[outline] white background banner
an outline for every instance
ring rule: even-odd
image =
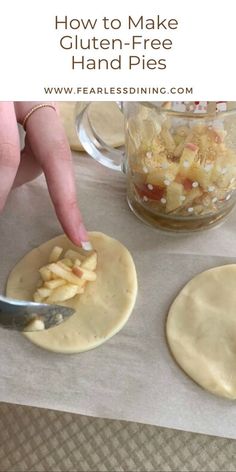
[[[37,1],[27,0],[16,1],[8,0],[1,5],[0,51],[1,67],[1,75],[0,100],[137,100],[232,100],[236,100],[234,47],[235,41],[235,13],[234,2],[228,0],[224,2],[177,0],[145,0],[145,2],[130,2],[122,1],[114,3],[109,0],[92,1],[64,0]]]

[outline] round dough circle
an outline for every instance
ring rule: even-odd
[[[180,367],[195,381],[204,388],[214,394],[231,399],[236,399],[236,265],[232,264],[211,269],[198,275],[189,282],[183,289],[172,304],[168,315],[166,329],[168,344],[173,355]]]
[[[97,277],[95,282],[88,283],[83,297],[77,296],[62,305],[76,308],[76,313],[62,324],[48,330],[23,334],[35,344],[50,351],[64,353],[76,353],[88,350],[96,347],[115,335],[126,323],[133,309],[137,293],[137,277],[133,260],[128,250],[118,241],[102,233],[96,232],[90,232],[90,239],[98,254]],[[64,249],[77,249],[65,235],[61,235],[41,245],[24,256],[13,269],[8,279],[6,292],[7,296],[19,299],[31,300],[39,278],[38,269],[48,263],[49,254],[55,245],[60,246]]]
[[[91,102],[89,109],[89,115],[91,122],[99,137],[107,144],[111,146],[118,147],[124,144],[124,118],[116,103],[114,102]],[[80,142],[75,129],[75,121],[76,117],[84,108],[89,102],[58,102],[60,113],[65,130],[71,149],[75,151],[83,151],[84,149]]]

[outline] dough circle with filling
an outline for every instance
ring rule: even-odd
[[[183,288],[173,303],[169,311],[166,328],[167,338],[170,349],[175,359],[181,368],[196,382],[205,389],[216,395],[236,400],[236,264],[218,267],[208,270],[196,276]]]
[[[96,347],[115,335],[126,323],[133,309],[137,293],[137,277],[134,262],[128,250],[118,241],[102,233],[96,232],[90,232],[90,240],[98,255],[98,262],[96,270],[97,277],[96,282],[89,282],[82,296],[77,295],[72,299],[62,303],[63,305],[72,307],[76,309],[76,313],[62,324],[44,331],[23,334],[35,344],[50,351],[64,353],[76,353],[88,350]],[[19,299],[31,300],[39,278],[38,269],[48,263],[49,255],[54,246],[61,246],[64,250],[71,249],[78,250],[65,235],[61,235],[32,250],[20,260],[9,275],[6,292],[7,296]]]

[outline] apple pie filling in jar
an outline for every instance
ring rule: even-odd
[[[178,111],[178,102],[172,102],[168,111],[163,107],[157,107],[142,103],[136,104],[135,113],[131,111],[127,121],[126,134],[126,151],[128,158],[128,202],[134,212],[145,221],[164,229],[185,231],[203,229],[215,224],[229,212],[235,204],[236,196],[236,115],[234,110],[227,110],[226,102],[194,102],[206,104],[204,110],[193,104],[188,110]]]

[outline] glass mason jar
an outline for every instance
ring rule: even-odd
[[[167,230],[182,231],[193,231],[211,227],[228,214],[236,203],[236,102],[122,102],[120,106],[123,112],[125,121],[125,152],[113,149],[103,142],[92,127],[89,117],[89,106],[77,117],[76,122],[78,135],[85,149],[94,159],[111,168],[125,172],[127,181],[127,197],[130,208],[139,218],[153,226]]]

